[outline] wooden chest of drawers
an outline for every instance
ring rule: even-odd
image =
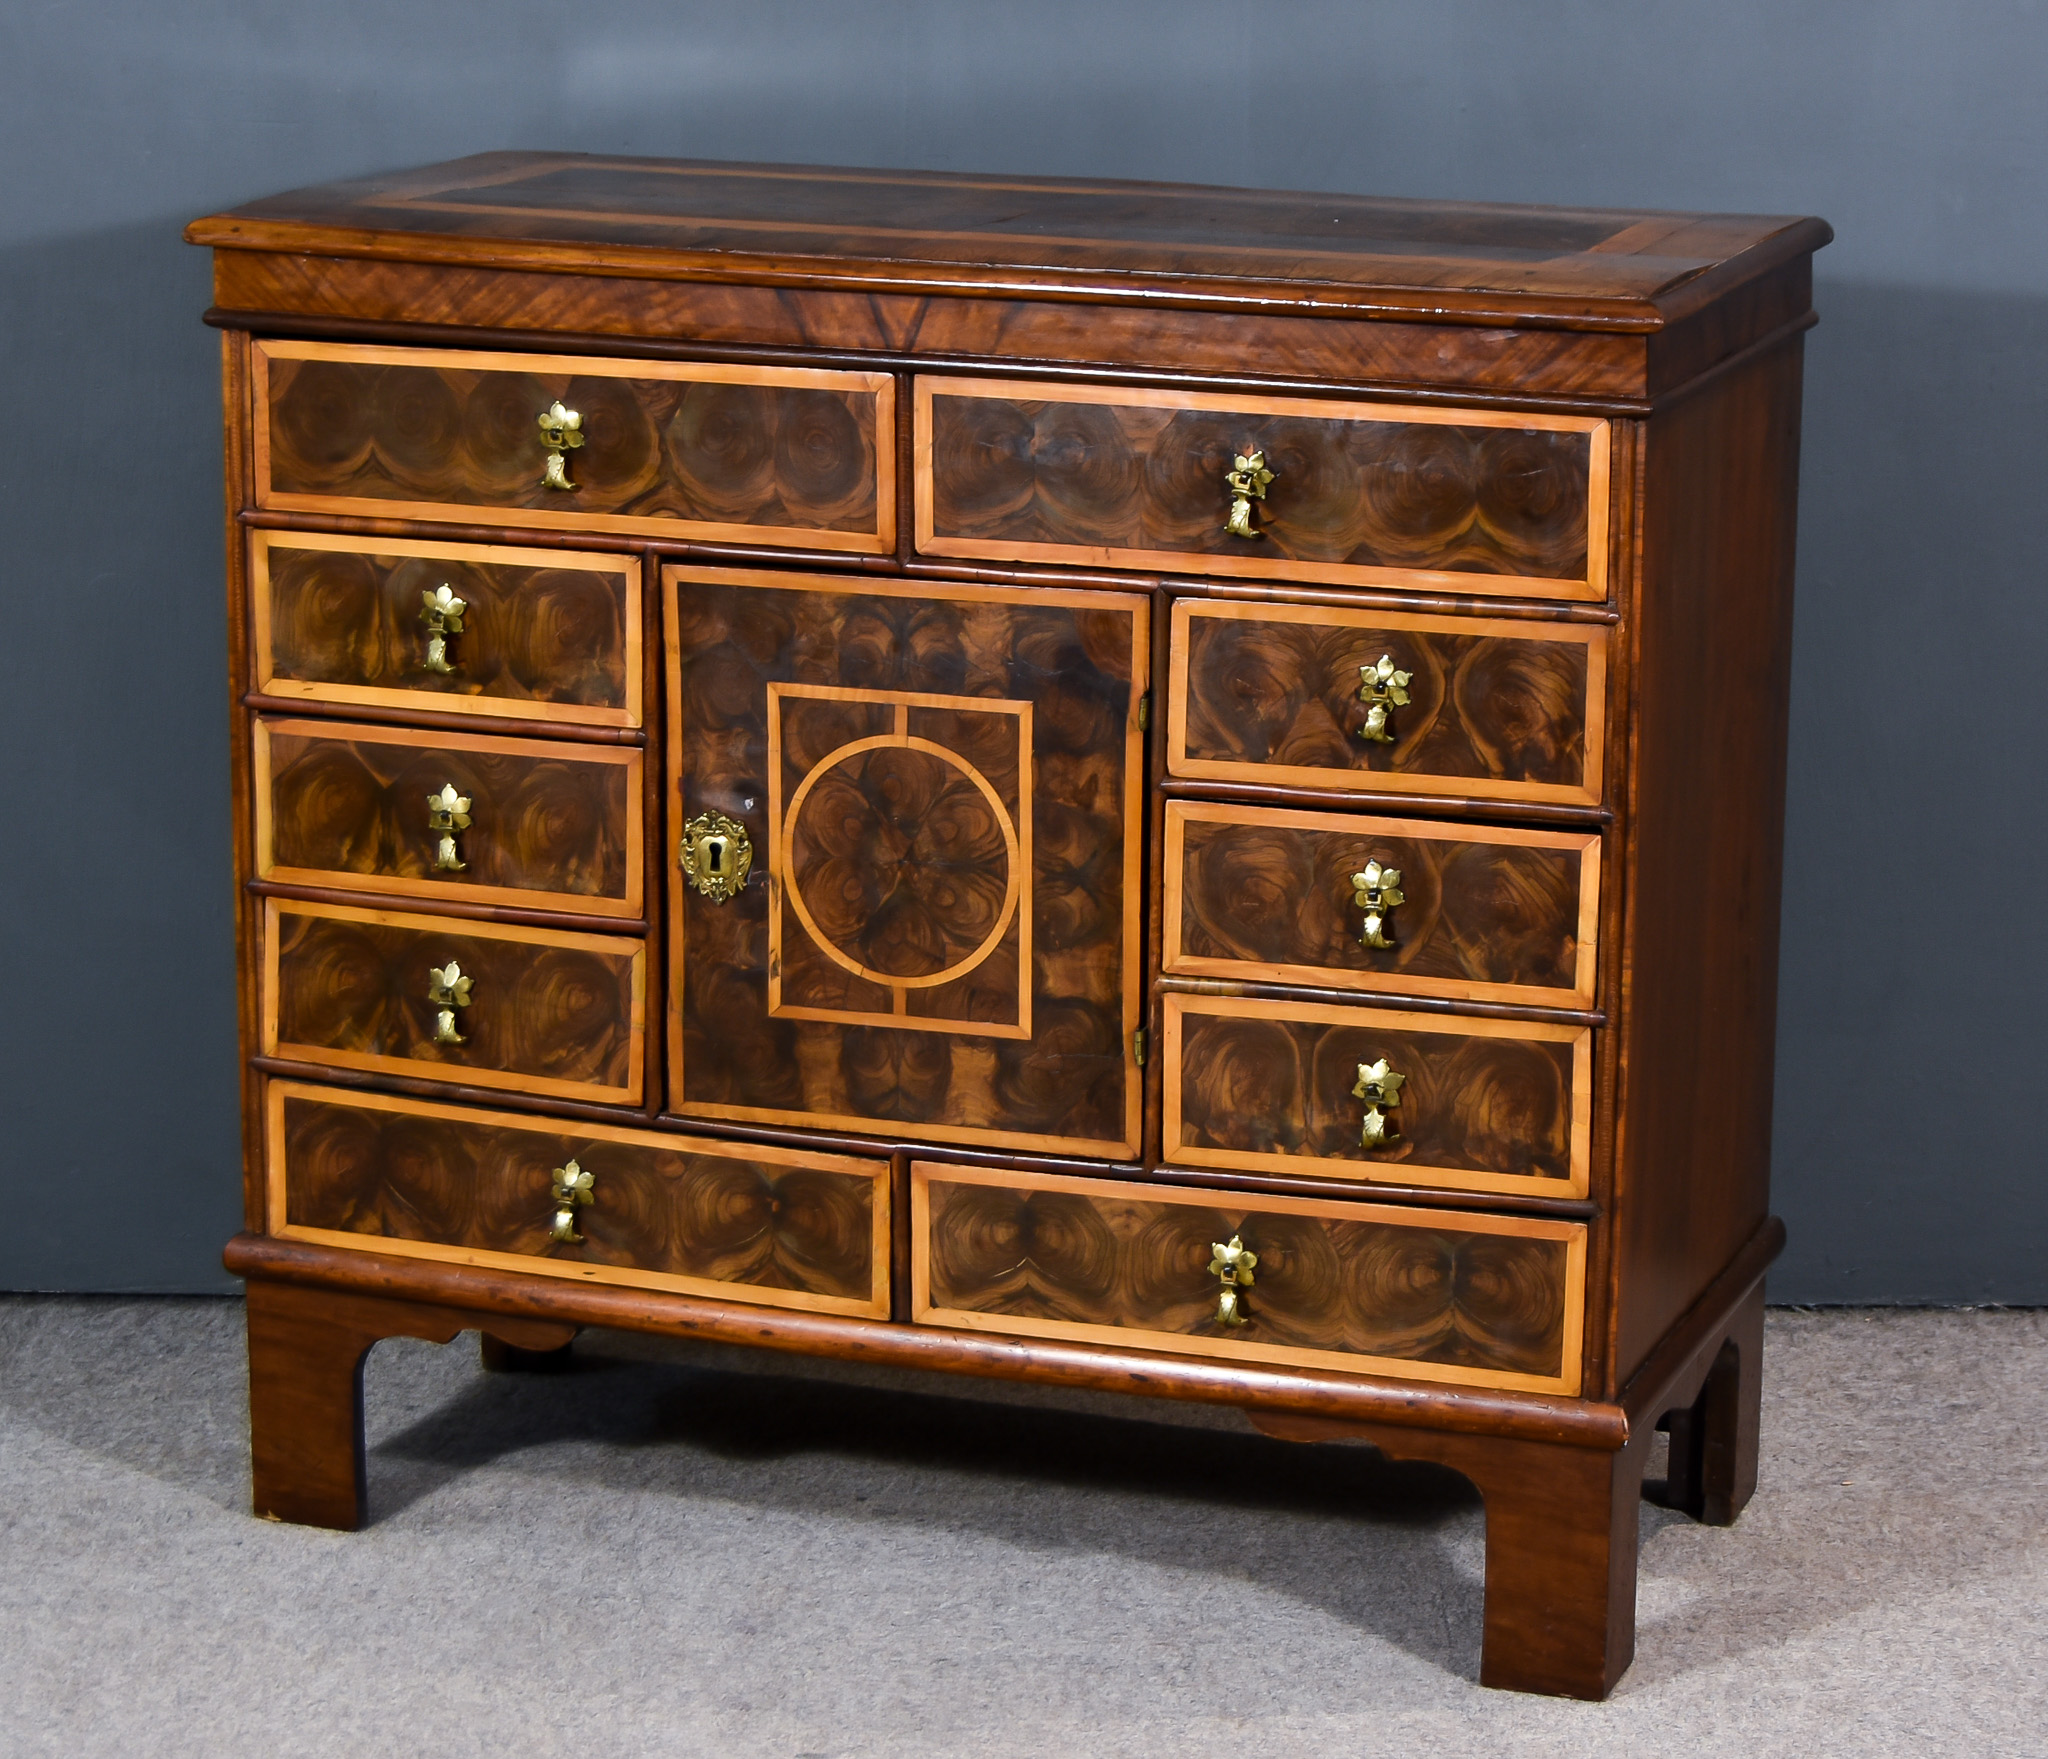
[[[1234,1405],[1276,1437],[1359,1440],[1467,1473],[1487,1500],[1486,1682],[1599,1697],[1631,1657],[1637,1510],[1652,1433],[1670,1432],[1666,1501],[1727,1523],[1754,1489],[1762,1277],[1782,1238],[1766,1197],[1800,351],[1819,221],[1421,205],[1236,191],[503,154],[278,198],[205,220],[225,350],[249,1213],[227,1262],[248,1280],[256,1508],[340,1528],[364,1518],[359,1370],[378,1337],[479,1331],[499,1367],[600,1324]]]

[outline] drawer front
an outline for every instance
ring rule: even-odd
[[[976,1330],[1397,1377],[1574,1394],[1580,1383],[1586,1229],[1578,1223],[1205,1191],[915,1163],[912,1172],[913,1312],[918,1322]],[[1240,1292],[1241,1326],[1219,1321],[1220,1279],[1209,1269],[1217,1247],[1235,1239],[1258,1255],[1249,1286]]]
[[[789,545],[879,555],[895,549],[892,382],[888,374],[259,340],[253,353],[258,504],[267,508],[475,523],[481,511],[538,527]],[[540,420],[559,404],[577,417],[574,446],[548,446]]]
[[[250,535],[250,575],[257,688],[265,694],[311,701],[479,714],[626,728],[642,721],[641,564],[637,558],[321,534],[257,532]]]
[[[274,899],[266,901],[262,1036],[265,1053],[311,1062],[598,1102],[637,1104],[642,1100],[645,948],[638,939],[569,933]]]
[[[1165,973],[1575,1008],[1593,1007],[1600,840],[1596,834],[1548,832],[1171,800],[1165,808],[1164,969]]]
[[[1217,781],[1589,805],[1601,801],[1607,631],[1587,625],[1439,617],[1315,607],[1181,600],[1172,608],[1168,765],[1177,775]],[[1406,679],[1381,677],[1383,660]]]
[[[1244,1172],[1263,1170],[1517,1195],[1583,1197],[1587,1192],[1591,1109],[1591,1030],[1548,1023],[1422,1015],[1368,1007],[1164,996],[1165,1154],[1181,1164]],[[1361,1091],[1365,1070],[1383,1062],[1400,1080],[1393,1098],[1379,1105]],[[1376,1113],[1385,1141],[1368,1147]]]
[[[258,876],[267,879],[413,897],[462,898],[595,915],[638,917],[642,906],[642,755],[618,748],[306,721],[263,720],[255,728]]]
[[[1139,595],[884,582],[724,569],[665,569],[670,646],[671,847],[715,811],[745,829],[751,875],[735,894],[671,886],[671,1108],[693,1116],[900,1133],[947,1141],[1092,1154],[1136,1153],[1142,1120],[1132,1034],[1139,1024],[1142,740],[1136,709],[1145,685],[1149,600]]]
[[[997,381],[919,378],[915,394],[915,500],[918,548],[942,556],[1192,571],[1246,578],[1421,587],[1468,593],[1598,601],[1606,599],[1609,426],[1601,419]],[[1262,454],[1261,499],[1245,498],[1247,536],[1227,530],[1238,496],[1227,481],[1240,455]]]
[[[584,1123],[568,1124],[388,1096],[272,1081],[266,1094],[268,1226],[273,1235],[390,1254],[867,1318],[888,1317],[888,1165],[845,1156],[711,1141]],[[556,1240],[556,1172],[572,1161],[589,1177],[588,1201],[568,1208],[573,1241]]]

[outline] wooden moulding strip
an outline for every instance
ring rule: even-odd
[[[643,725],[642,678],[645,622],[641,562],[637,556],[501,545],[468,545],[411,538],[252,529],[247,534],[249,548],[254,694],[267,698],[388,709],[440,716],[467,716],[552,722],[596,728],[637,729]],[[277,550],[321,550],[492,566],[581,571],[624,578],[624,705],[617,707],[581,705],[482,694],[473,696],[398,688],[327,683],[278,677],[274,669],[271,553]]]
[[[912,1163],[912,1292],[914,1320],[966,1330],[1114,1345],[1136,1336],[1145,1349],[1304,1368],[1343,1368],[1354,1360],[1387,1377],[1571,1395],[1579,1391],[1584,1319],[1586,1226],[1579,1222],[1245,1193],[1189,1192],[1164,1186],[997,1170],[971,1170],[922,1161]],[[1561,1305],[1560,1369],[1555,1377],[1223,1338],[1193,1337],[1083,1322],[938,1307],[930,1297],[930,1183],[935,1180],[974,1186],[1062,1193],[1148,1203],[1245,1209],[1339,1221],[1363,1221],[1495,1236],[1510,1235],[1562,1243],[1566,1253]]]
[[[255,877],[279,883],[438,902],[499,903],[588,917],[641,917],[644,881],[644,831],[642,795],[643,749],[577,742],[518,739],[441,730],[325,720],[258,719],[253,722],[255,837]],[[623,766],[626,772],[624,897],[611,897],[467,883],[452,875],[447,881],[278,865],[276,860],[272,741],[278,735],[337,742],[380,744],[525,757],[556,762]]]
[[[919,1140],[979,1148],[1095,1158],[1137,1156],[1142,1142],[1143,1096],[1132,1036],[1143,1022],[1142,902],[1144,893],[1145,729],[1139,725],[1140,706],[1151,688],[1151,598],[1145,594],[934,582],[667,564],[662,571],[670,777],[665,848],[673,845],[692,809],[686,791],[690,770],[682,723],[679,593],[689,582],[835,594],[1126,611],[1132,618],[1131,682],[1124,740],[1123,946],[1120,991],[1125,1103],[1122,1141],[1055,1136],[982,1126],[918,1125]],[[682,996],[687,972],[687,888],[674,882],[669,885],[669,969],[674,975],[668,989],[669,1111],[692,1118],[895,1136],[905,1129],[903,1121],[686,1100]],[[781,877],[775,870],[782,838],[764,836],[772,911],[779,910]]]
[[[1430,588],[1458,594],[1605,602],[1608,597],[1606,512],[1609,500],[1610,428],[1605,418],[1503,410],[1082,384],[919,375],[913,397],[913,500],[916,549],[927,555],[997,561],[1079,562],[1085,565],[1358,586]],[[936,396],[1076,403],[1123,407],[1213,411],[1254,417],[1281,416],[1335,422],[1504,428],[1586,434],[1589,448],[1584,580],[1145,548],[970,538],[936,532],[933,400]]]
[[[1176,798],[1165,803],[1164,937],[1161,967],[1163,973],[1341,989],[1415,994],[1419,997],[1498,1002],[1587,1010],[1593,1008],[1599,897],[1600,835],[1592,834],[1272,809]],[[1387,971],[1365,971],[1185,953],[1185,832],[1190,821],[1299,830],[1369,839],[1376,837],[1473,844],[1502,844],[1554,849],[1577,855],[1579,863],[1574,985],[1569,988],[1408,975],[1390,960]]]
[[[1608,632],[1605,626],[1560,622],[1490,620],[1184,597],[1173,602],[1169,651],[1167,761],[1173,775],[1204,781],[1348,792],[1439,795],[1456,788],[1466,798],[1515,804],[1544,802],[1597,807],[1602,799],[1607,704],[1606,685]],[[1186,750],[1192,618],[1302,624],[1323,628],[1355,627],[1529,642],[1552,641],[1583,646],[1588,654],[1580,785],[1380,770],[1353,770],[1191,758]]]
[[[1424,1429],[1521,1438],[1616,1452],[1629,1442],[1629,1420],[1619,1407],[1560,1395],[1421,1383],[1371,1374],[1208,1360],[1147,1349],[958,1331],[935,1324],[899,1325],[741,1306],[726,1289],[717,1299],[535,1276],[528,1265],[517,1270],[420,1261],[377,1250],[338,1250],[326,1244],[242,1234],[229,1241],[222,1262],[234,1275],[394,1299],[430,1301],[482,1316],[501,1313],[887,1365]]]
[[[256,341],[253,352],[256,502],[262,508],[327,514],[402,517],[428,522],[473,524],[494,514],[508,522],[563,531],[607,532],[646,537],[683,536],[745,543],[780,539],[808,549],[885,557],[896,548],[893,377],[889,373],[676,360],[419,348],[272,339]],[[866,532],[545,508],[500,507],[487,503],[443,503],[390,498],[284,492],[271,487],[269,363],[273,360],[307,359],[359,364],[751,385],[864,394],[874,398],[875,529]]]
[[[889,1313],[890,1185],[888,1160],[661,1134],[599,1123],[497,1112],[363,1091],[344,1091],[273,1079],[267,1083],[266,1124],[267,1233],[274,1239],[356,1254],[386,1255],[431,1266],[508,1272],[521,1281],[536,1277],[613,1290],[640,1290],[860,1318],[885,1319]],[[289,1171],[284,1130],[284,1104],[294,1097],[345,1107],[617,1144],[653,1150],[824,1170],[868,1179],[871,1187],[871,1294],[864,1300],[639,1269],[298,1226],[288,1220]]]
[[[1428,1183],[1458,1190],[1545,1197],[1586,1197],[1589,1187],[1592,1110],[1592,1029],[1529,1019],[1505,1019],[1410,1013],[1352,1003],[1328,1005],[1225,997],[1195,997],[1170,993],[1162,995],[1164,1091],[1163,1159],[1223,1170],[1265,1169],[1291,1176],[1324,1172],[1346,1179],[1371,1181],[1383,1166],[1404,1185]],[[1185,1141],[1180,1089],[1185,1017],[1191,1014],[1396,1031],[1567,1044],[1571,1054],[1567,1179],[1311,1155],[1190,1147]]]
[[[260,1054],[343,1069],[402,1074],[463,1086],[514,1089],[535,1095],[636,1106],[644,1097],[647,960],[645,943],[627,938],[312,902],[285,901],[274,897],[264,899]],[[524,1070],[495,1069],[465,1062],[437,1063],[404,1056],[369,1053],[281,1038],[281,930],[286,915],[398,928],[419,935],[423,942],[458,937],[580,950],[615,963],[623,954],[631,963],[627,1072],[622,1085],[564,1079]]]

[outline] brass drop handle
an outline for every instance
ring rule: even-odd
[[[1247,1323],[1249,1317],[1242,1308],[1241,1291],[1253,1284],[1258,1255],[1243,1244],[1241,1236],[1234,1234],[1228,1243],[1213,1243],[1209,1273],[1218,1277],[1222,1284],[1216,1321],[1227,1328],[1237,1328]]]
[[[581,1168],[576,1159],[570,1158],[563,1167],[553,1170],[551,1191],[555,1212],[548,1236],[550,1243],[582,1244],[586,1238],[575,1229],[575,1209],[591,1205],[594,1198],[594,1174]]]
[[[1256,540],[1264,534],[1251,524],[1252,501],[1264,501],[1269,486],[1277,479],[1275,473],[1268,467],[1262,449],[1234,455],[1232,468],[1225,473],[1224,481],[1230,498],[1230,508],[1225,529],[1229,536]]]
[[[1351,1093],[1365,1102],[1361,1141],[1363,1149],[1371,1150],[1390,1145],[1401,1140],[1386,1114],[1400,1105],[1400,1091],[1407,1077],[1391,1069],[1383,1056],[1372,1064],[1361,1063],[1357,1066],[1358,1080]]]
[[[557,401],[538,418],[541,442],[549,450],[541,486],[564,491],[574,491],[578,486],[566,476],[566,456],[569,451],[582,447],[585,439],[580,414]]]
[[[1390,912],[1405,902],[1405,895],[1401,888],[1402,872],[1370,859],[1364,869],[1350,876],[1354,891],[1354,904],[1364,911],[1362,945],[1369,949],[1390,949],[1394,944],[1387,936]]]
[[[462,973],[458,962],[451,959],[444,968],[429,968],[428,1002],[435,1010],[434,1044],[461,1045],[467,1040],[456,1028],[457,1012],[471,1006],[473,979]]]
[[[715,904],[725,902],[744,888],[751,868],[752,850],[749,834],[740,822],[712,808],[685,822],[678,860],[690,886]]]
[[[432,871],[443,872],[462,871],[467,865],[460,857],[455,836],[471,826],[471,797],[460,795],[451,782],[434,794],[427,796],[429,830],[437,839]]]
[[[1368,714],[1358,731],[1361,738],[1374,742],[1391,743],[1397,738],[1391,721],[1394,708],[1407,705],[1411,700],[1407,689],[1413,673],[1395,667],[1389,655],[1383,654],[1374,665],[1360,665],[1361,683],[1359,698],[1368,705]]]
[[[446,582],[436,589],[422,591],[422,609],[420,615],[428,637],[425,664],[428,670],[444,676],[457,670],[448,648],[449,639],[463,633],[467,602],[455,594]]]

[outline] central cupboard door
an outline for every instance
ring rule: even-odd
[[[823,1127],[992,1146],[1135,1155],[1141,1099],[1132,1036],[1139,1023],[1142,741],[1149,603],[1143,595],[870,581],[728,568],[665,569],[671,927],[669,1110],[682,1115]]]

